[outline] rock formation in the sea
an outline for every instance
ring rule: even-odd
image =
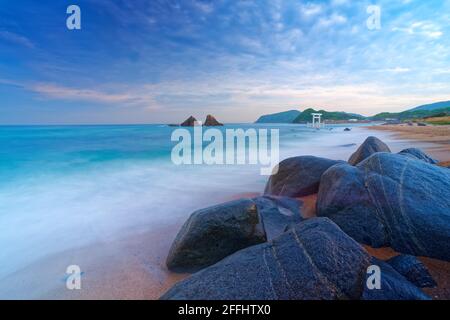
[[[277,299],[286,300],[291,299],[302,300],[359,299],[363,293],[367,268],[370,263],[370,255],[356,242],[339,229],[335,224],[328,219],[322,218],[314,218],[302,222],[272,241],[245,249],[237,252],[214,265],[194,274],[188,278],[178,283],[162,296],[161,299],[218,300],[268,300]]]
[[[194,126],[198,125],[198,121],[192,116],[191,116],[187,119],[182,123],[181,122],[181,126],[188,127]]]
[[[267,194],[294,197],[299,197],[317,193],[319,188],[319,184],[322,174],[330,167],[340,162],[333,160],[311,156],[300,156],[298,157],[289,158],[281,162],[278,166],[278,172],[270,177],[266,185],[264,193]]]
[[[194,212],[183,226],[172,245],[166,263],[169,269],[177,271],[188,271],[197,270],[213,264],[241,249],[267,241],[279,235],[292,225],[301,221],[300,210],[301,202],[294,199],[278,197],[260,197],[253,199],[242,199],[222,204]]]
[[[388,146],[382,141],[375,137],[368,137],[364,142],[357,150],[355,153],[353,153],[348,161],[352,165],[356,165],[373,154],[377,152],[391,152]]]
[[[361,298],[363,300],[432,300],[429,296],[425,294],[417,287],[398,272],[389,264],[376,258],[372,258],[371,264],[379,267],[381,272],[380,283],[380,288],[370,288],[365,285],[363,294]],[[369,272],[366,277],[370,277]],[[366,279],[366,282],[370,281],[370,279]]]
[[[212,115],[207,115],[206,119],[203,125],[204,126],[223,126],[223,124],[218,122]]]
[[[400,255],[390,259],[386,262],[391,265],[394,269],[402,275],[409,281],[419,288],[433,288],[438,286],[423,263],[415,257],[410,255]]]
[[[421,150],[416,148],[407,148],[409,149],[405,149],[399,152],[399,154],[406,156],[413,157],[413,158],[421,160],[427,163],[433,164],[437,164],[439,162],[438,161],[432,158]]]
[[[398,252],[420,256],[425,256],[450,261],[450,170],[402,155],[382,152],[374,154],[355,166],[340,163],[330,168],[323,174],[320,184],[317,203],[317,214],[324,217],[328,217],[340,226],[342,230],[359,242],[375,247],[389,246]]]

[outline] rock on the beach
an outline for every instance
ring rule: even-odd
[[[198,123],[196,119],[192,116],[191,116],[183,122],[180,126],[196,126]]]
[[[450,260],[450,173],[447,169],[426,163],[422,161],[396,154],[386,153],[376,153],[359,164],[355,168],[349,165],[341,164],[332,167],[323,174],[319,190],[317,204],[317,215],[328,217],[340,226],[342,230],[359,242],[375,247],[389,246],[398,252],[420,256],[426,256],[444,260]]]
[[[371,136],[366,139],[363,143],[357,150],[356,152],[352,154],[348,161],[351,165],[355,165],[359,163],[373,154],[379,152],[391,152],[388,146],[382,141],[375,137]]]
[[[385,262],[372,257],[371,264],[379,267],[381,272],[380,280],[381,284],[379,289],[375,288],[370,289],[367,285],[367,278],[365,288],[362,296],[362,300],[430,300],[431,298],[420,290],[420,289],[410,282],[393,268],[392,266]],[[367,274],[368,279],[372,274]]]
[[[266,185],[264,193],[266,194],[293,197],[298,197],[305,196],[317,193],[322,174],[330,167],[340,162],[340,161],[333,160],[311,156],[300,156],[298,157],[289,158],[279,163],[278,168],[278,172],[270,177]]]
[[[279,197],[261,197],[253,199],[243,199],[230,202],[211,207],[194,212],[182,227],[175,239],[170,250],[166,263],[169,269],[177,271],[190,271],[200,269],[215,263],[229,255],[241,249],[264,242],[283,232],[290,226],[301,221],[300,208],[301,202],[294,199],[287,199]]]
[[[418,287],[423,288],[433,288],[437,286],[436,282],[434,280],[427,269],[424,264],[415,257],[410,255],[400,255],[385,261],[389,264],[398,272],[405,277],[405,278]]]
[[[406,156],[408,156],[416,159],[421,160],[427,163],[433,164],[437,164],[439,162],[438,161],[432,158],[424,152],[422,150],[415,148],[407,148],[409,149],[405,149],[399,152],[399,154]]]
[[[267,240],[270,241],[303,220],[301,210],[302,202],[292,198],[276,196],[263,196],[252,199],[256,204],[259,213],[262,219]]]
[[[203,125],[204,126],[223,126],[223,124],[219,122],[211,115],[207,115],[206,119]]]
[[[239,251],[216,264],[196,273],[172,287],[161,299],[183,300],[187,299],[198,300],[271,300],[275,299],[286,300],[293,299],[300,300],[323,299],[359,299],[364,289],[364,281],[367,268],[370,262],[370,255],[357,243],[340,230],[335,224],[328,219],[322,218],[314,218],[302,222],[272,241]]]

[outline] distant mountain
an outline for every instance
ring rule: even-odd
[[[301,113],[300,111],[296,110],[291,110],[289,111],[288,111],[277,113],[266,115],[261,116],[256,122],[257,123],[292,123]]]
[[[442,109],[450,107],[450,101],[442,101],[444,102],[440,102],[429,104],[419,106],[412,109],[406,110],[409,111],[428,110],[433,110]]]
[[[297,117],[294,121],[294,123],[304,123],[311,122],[312,120],[312,113],[321,113],[322,115],[322,119],[326,121],[333,120],[331,121],[347,120],[352,119],[365,120],[365,117],[361,115],[352,113],[340,112],[330,112],[323,110],[321,110],[317,111],[311,108],[305,110],[299,115]]]

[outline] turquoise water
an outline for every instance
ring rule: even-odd
[[[177,143],[170,141],[171,133],[175,128],[162,125],[125,125],[118,126],[0,126],[0,280],[32,263],[54,254],[100,242],[108,242],[133,234],[153,230],[185,220],[193,210],[227,200],[239,193],[262,192],[267,178],[259,174],[260,166],[175,166],[170,159],[171,149]],[[230,125],[225,128],[280,128],[280,158],[304,154],[318,155],[338,159],[346,159],[355,148],[350,144],[360,142],[368,135],[357,128],[346,134],[341,126],[330,130],[315,130],[296,125],[271,126],[267,125]]]

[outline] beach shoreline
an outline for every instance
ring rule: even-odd
[[[0,296],[10,299],[32,298],[37,299],[157,299],[176,283],[186,278],[190,274],[180,274],[169,271],[165,265],[165,261],[172,242],[184,222],[180,220],[174,223],[156,228],[148,232],[141,232],[129,235],[110,241],[97,242],[81,248],[69,250],[45,257],[22,269],[2,280],[5,288],[9,288],[8,292],[0,290]],[[366,136],[374,135],[384,139],[388,136],[394,153],[408,147],[417,147],[441,161],[450,161],[450,145],[448,136],[442,135],[437,138],[430,133],[421,133],[413,134],[396,126],[373,126],[369,127],[360,127]],[[434,298],[450,298],[449,278],[450,270],[450,263],[426,258],[420,258],[427,266],[439,284],[439,288],[426,291]],[[72,264],[79,264],[83,271],[82,282],[82,290],[68,290],[65,285],[65,268]],[[298,199],[304,202],[303,218],[315,217],[316,194]],[[261,196],[262,190],[250,190],[246,192],[240,192],[230,196],[224,197],[224,201]],[[369,252],[379,258],[391,257],[393,253],[391,248],[374,249],[366,247]],[[354,142],[351,132],[346,142]],[[44,270],[37,278],[35,270]],[[348,150],[349,156],[357,145]]]
[[[450,161],[450,126],[446,125],[442,126],[411,126],[403,124],[399,125],[379,125],[366,127],[369,130],[375,132],[381,132],[388,133],[391,138],[401,141],[411,143],[411,147],[417,147],[434,157],[441,162],[446,162]]]

